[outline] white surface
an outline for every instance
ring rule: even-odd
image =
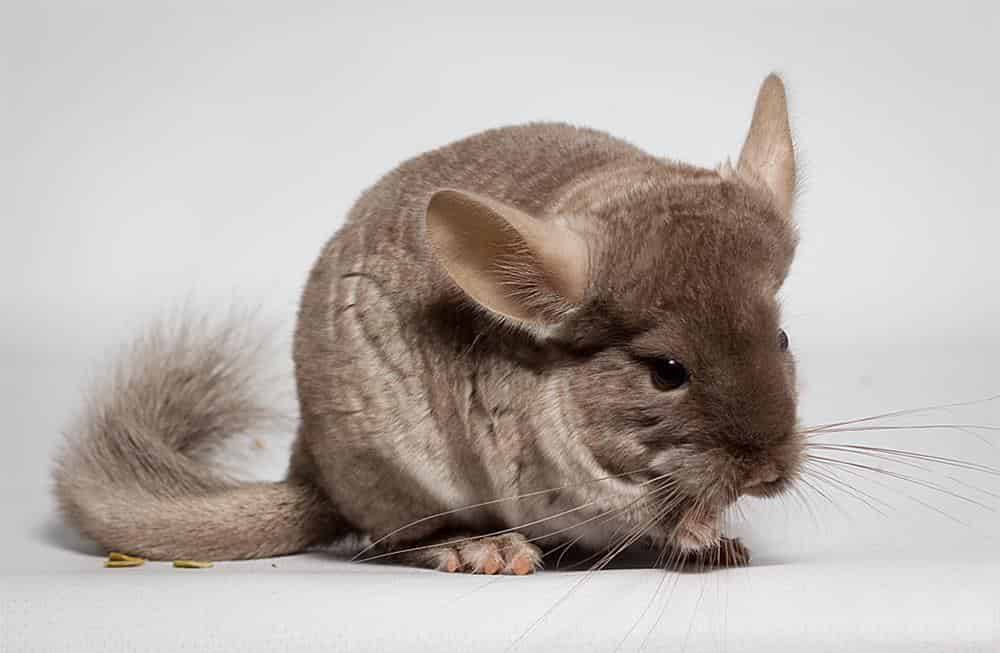
[[[755,551],[753,567],[705,574],[670,574],[647,568],[608,570],[581,581],[583,573],[557,570],[529,578],[485,578],[345,562],[324,554],[218,565],[210,570],[176,570],[161,562],[136,569],[105,570],[90,545],[77,539],[54,521],[44,487],[45,451],[26,459],[4,458],[5,537],[0,564],[0,651],[264,650],[381,651],[505,650],[530,628],[513,650],[608,651],[628,637],[621,650],[663,650],[710,651],[996,651],[1000,636],[1000,527],[996,513],[908,483],[857,484],[890,505],[884,516],[833,490],[836,508],[810,493],[808,509],[793,499],[746,506],[749,519],[734,526]],[[919,404],[944,393],[924,387],[926,362],[915,352],[897,349],[902,358],[865,350],[855,365],[845,366],[843,353],[806,355],[806,414],[830,418],[860,414],[883,401],[896,407],[904,396]],[[11,435],[49,439],[74,405],[70,380],[80,369],[34,356],[7,370],[12,399],[4,410]],[[967,434],[887,434],[838,438],[954,455],[997,465],[996,434],[984,441]],[[985,385],[975,374],[983,351],[955,348],[966,355],[937,367],[937,378],[951,397],[968,397]],[[902,470],[932,482],[947,482],[946,474],[992,494],[951,483],[947,486],[995,507],[1000,497],[1000,478],[927,466],[929,471]],[[247,446],[230,454],[274,475],[284,454],[281,440],[261,452]],[[997,407],[979,406],[936,413],[996,423]],[[11,475],[34,476],[34,480],[9,482]],[[886,368],[897,370],[900,377],[877,374]],[[926,416],[910,423],[939,422]],[[858,407],[842,411],[831,403]],[[926,506],[947,511],[948,518]]]
[[[787,75],[806,179],[799,215],[804,240],[785,293],[788,328],[801,365],[803,423],[815,424],[892,410],[982,397],[1000,392],[1000,266],[994,251],[1000,235],[995,184],[999,148],[996,3],[956,3],[940,14],[906,4],[831,8],[798,2],[729,8],[619,3],[510,4],[478,15],[466,5],[361,5],[65,3],[3,5],[0,14],[4,106],[0,246],[0,410],[5,426],[0,441],[0,651],[503,650],[531,626],[514,650],[626,650],[653,650],[720,651],[997,651],[1000,631],[1000,488],[997,477],[930,464],[898,469],[990,507],[897,479],[842,478],[888,503],[883,516],[840,491],[827,489],[836,506],[818,496],[747,505],[748,519],[734,526],[756,553],[753,568],[698,575],[667,575],[652,569],[615,569],[586,579],[569,571],[494,580],[341,562],[320,554],[189,571],[158,565],[112,571],[54,520],[47,490],[48,458],[91,366],[148,317],[191,296],[203,303],[242,297],[290,326],[299,290],[313,258],[359,191],[404,157],[485,127],[533,119],[560,119],[603,128],[659,153],[708,165],[738,152],[758,82],[773,67]],[[925,451],[1000,467],[1000,435],[993,430],[840,433],[836,439]],[[897,420],[911,425],[947,422],[1000,425],[1000,401]],[[284,462],[278,441],[237,457],[276,475]]]

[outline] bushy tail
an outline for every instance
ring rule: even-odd
[[[234,319],[218,324],[184,319],[158,324],[137,340],[91,394],[86,409],[57,458],[54,472],[57,501],[68,523],[106,548],[154,559],[189,558],[203,560],[245,559],[293,553],[330,540],[338,521],[327,499],[314,487],[302,481],[240,483],[211,470],[206,454],[230,436],[275,424],[275,414],[267,406],[258,361],[265,351],[246,320]]]

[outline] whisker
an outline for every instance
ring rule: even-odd
[[[681,553],[679,549],[664,545],[659,552],[655,563],[657,568],[662,568],[662,573],[659,581],[646,607],[640,615],[633,623],[629,630],[616,647],[615,651],[621,650],[629,638],[655,603],[657,597],[661,592],[670,573],[669,572],[680,560]],[[643,637],[638,650],[642,650],[651,634],[655,631],[666,612],[666,604],[664,608]],[[670,588],[670,593],[667,597],[668,602],[679,582],[680,574],[673,574],[673,582]]]
[[[644,650],[649,639],[657,629],[667,611],[663,610],[658,616],[656,620],[646,633],[638,649],[640,651]],[[668,568],[680,563],[684,553],[679,549],[672,553],[668,562]],[[691,509],[692,511],[704,509],[707,496],[701,494],[696,500],[695,506]],[[701,600],[701,596],[704,592],[705,584],[702,584],[701,593],[695,607],[696,614]],[[676,588],[681,575],[676,573],[672,590]],[[699,571],[704,571],[704,565],[702,561]],[[715,553],[721,557],[721,549]],[[682,650],[686,649],[687,637],[684,646]],[[674,530],[676,533],[676,526]]]
[[[834,488],[840,489],[842,492],[863,503],[875,512],[884,517],[889,515],[874,505],[879,504],[892,511],[893,507],[884,501],[866,492],[847,483],[832,473],[820,470],[812,469],[811,471],[817,478],[825,480]]]
[[[868,426],[850,427],[834,427],[800,432],[813,437],[830,433],[847,433],[871,431],[918,430],[941,430],[945,429],[966,430],[977,429],[996,432],[1000,432],[1000,427],[991,425],[971,424],[958,424],[942,423],[940,424],[902,425]]]
[[[554,566],[557,570],[562,568],[562,562],[566,554],[571,551],[576,544],[586,535],[582,534],[569,541],[557,548],[563,548]],[[543,554],[544,557],[558,549],[554,549]]]
[[[810,450],[829,451],[839,452],[859,456],[864,456],[874,458],[878,460],[919,470],[925,472],[932,473],[936,470],[918,464],[908,460],[901,460],[891,455],[852,449],[844,447],[819,445],[815,446],[810,445],[806,445]]]
[[[965,527],[971,528],[970,524],[953,516],[931,504],[928,503],[908,493],[901,490],[897,487],[890,485],[875,478],[862,474],[856,470],[848,468],[839,470],[871,483],[874,483],[893,492],[901,495],[911,501]]]
[[[896,478],[914,484],[945,494],[952,497],[983,508],[992,512],[996,512],[994,507],[950,490],[932,482],[916,478],[897,472],[855,462],[846,461],[832,458],[808,455],[810,459],[836,465],[851,467]]]
[[[819,528],[819,520],[814,508],[808,501],[807,496],[802,488],[797,485],[791,489],[791,496],[795,497],[803,506],[809,514],[814,527],[815,528]],[[812,486],[805,478],[799,478],[808,486]],[[813,490],[816,491],[816,489],[813,485]]]
[[[1000,493],[995,493],[980,487],[969,484],[953,476],[948,475],[947,478],[952,481],[969,489],[978,491],[995,498],[1000,499]]]
[[[577,483],[573,483],[547,489],[509,496],[451,509],[423,517],[403,525],[375,540],[355,555],[351,560],[357,560],[363,555],[391,537],[409,528],[431,520],[469,510],[511,501],[519,500],[562,490],[591,484],[644,472],[652,470],[648,467],[641,469],[597,478]]]
[[[991,402],[1000,399],[1000,394],[996,394],[982,399],[942,404],[919,408],[898,410],[872,416],[856,419],[839,421],[823,425],[808,428],[805,432],[813,432],[817,430],[823,430],[828,428],[874,421],[881,419],[887,419],[893,417],[916,414],[938,410],[968,406]]]
[[[653,516],[645,522],[641,523],[635,528],[621,541],[619,545],[613,546],[608,554],[591,568],[588,573],[605,568],[611,561],[625,550],[634,544],[651,526],[664,517],[672,510],[676,508],[680,503],[681,498],[675,493],[666,498],[661,509],[657,510]]]
[[[621,650],[632,634],[643,620],[652,607],[664,584],[669,574],[668,571],[664,569],[651,597],[649,601],[639,616],[635,619],[630,627],[614,649],[614,653],[616,653]],[[657,567],[659,567],[660,561],[663,556],[662,551],[657,560]]]
[[[531,541],[544,538],[574,528],[578,527],[595,520],[603,518],[607,520],[623,513],[629,508],[637,503],[655,496],[658,493],[665,489],[669,489],[675,486],[676,482],[671,482],[669,485],[663,486],[651,492],[647,495],[639,498],[620,508],[612,509],[606,512],[573,525],[532,539]],[[598,552],[580,561],[576,562],[573,566],[579,566],[602,554],[599,550]],[[574,544],[585,536],[585,534],[579,536],[571,541],[570,544]],[[557,561],[556,566],[559,566],[566,551],[564,550]],[[616,538],[622,527],[619,526],[611,536]]]
[[[642,651],[645,647],[648,640],[657,629],[666,613],[666,608],[660,612],[660,613],[650,628],[646,632],[637,650]],[[675,550],[669,555],[665,569],[669,569],[674,565],[678,564],[680,560],[680,552]],[[670,590],[672,595],[680,581],[681,574],[674,574],[673,583]],[[664,573],[666,576],[666,571]]]
[[[463,543],[515,532],[522,528],[545,522],[586,508],[597,502],[591,501],[581,505],[567,509],[554,514],[513,527],[453,540],[399,549],[362,558],[357,561],[366,562],[411,552],[435,548],[445,545],[451,546]]]
[[[675,492],[671,492],[663,501],[662,505],[648,522],[641,523],[631,530],[616,544],[609,546],[605,552],[598,552],[577,564],[583,564],[598,556],[604,556],[600,561],[589,568],[586,573],[584,579],[588,578],[597,570],[602,569],[621,553],[637,541],[648,529],[654,523],[665,516],[682,502],[683,498]]]
[[[707,583],[703,580],[702,585],[697,600],[696,600],[692,616],[680,651],[687,651],[687,645],[690,640],[698,614],[699,609],[703,600]]]
[[[569,596],[591,576],[594,570],[593,566],[587,573],[583,574],[579,580],[571,586],[567,592],[553,603],[550,607],[515,638],[505,650],[510,651],[519,643],[546,618],[563,603],[567,600]]]
[[[561,560],[563,555],[582,537],[582,535],[570,540],[567,540],[559,544],[545,550],[542,554],[542,558],[545,558],[556,553],[561,551],[560,557],[557,561],[555,568],[559,568],[558,560]]]
[[[736,521],[743,522],[748,521],[743,505],[738,499],[734,501],[726,508],[727,512],[735,513]]]
[[[673,488],[676,484],[672,483],[668,485],[651,491],[648,495],[644,495],[630,502],[624,506],[610,509],[598,515],[557,530],[526,540],[532,542],[540,540],[574,529],[602,518],[610,519],[623,513],[636,504],[648,499],[665,490]]]
[[[895,457],[911,458],[960,468],[984,473],[1000,477],[1000,469],[965,460],[928,454],[921,452],[875,446],[818,442],[807,444],[809,448],[841,451],[860,454],[884,454]],[[894,460],[898,464],[909,464],[902,461]]]
[[[800,477],[800,481],[808,488],[814,491],[828,503],[847,517],[848,513],[830,496],[818,485],[811,482],[807,479],[805,473],[811,474],[818,483],[824,479],[819,471],[811,468],[806,463],[803,467],[804,474]]]

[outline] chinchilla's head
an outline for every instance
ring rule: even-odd
[[[493,200],[452,189],[434,194],[427,213],[427,233],[437,257],[456,284],[481,307],[565,351],[553,371],[565,413],[574,415],[572,439],[587,448],[598,466],[611,474],[637,472],[629,478],[651,499],[643,504],[655,538],[694,549],[717,540],[721,512],[743,493],[767,497],[782,492],[797,475],[804,445],[797,431],[794,362],[781,321],[777,295],[792,261],[797,238],[791,215],[795,186],[795,162],[782,81],[772,74],[761,87],[750,129],[737,164],[708,170],[661,161],[640,162],[598,172],[572,185],[547,216],[531,215]]]

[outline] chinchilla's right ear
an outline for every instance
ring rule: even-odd
[[[587,243],[582,236],[557,219],[540,219],[516,208],[489,198],[459,190],[447,189],[434,192],[426,211],[426,233],[431,249],[446,272],[468,297],[494,314],[529,326],[554,327],[571,311],[583,301],[588,286],[590,261]]]
[[[772,73],[762,83],[758,95],[750,128],[740,154],[737,171],[763,184],[770,192],[778,208],[786,217],[790,217],[796,187],[796,166],[794,148],[789,122],[785,87],[780,77]]]

